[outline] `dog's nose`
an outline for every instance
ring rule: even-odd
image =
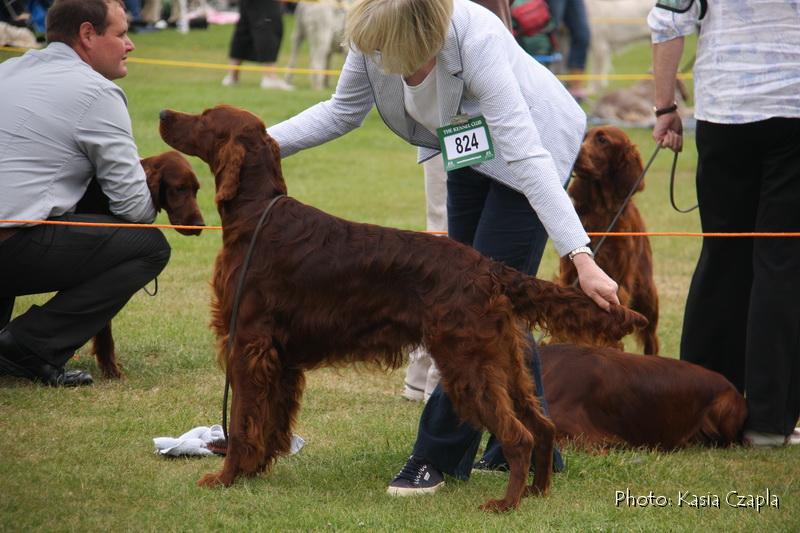
[[[160,120],[162,120],[162,121],[166,119],[168,112],[167,110],[161,110],[159,114]]]

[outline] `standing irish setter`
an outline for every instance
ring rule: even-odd
[[[610,126],[589,129],[574,167],[574,176],[568,190],[586,232],[605,232],[643,171],[643,165],[638,151],[623,130]],[[596,252],[596,263],[619,284],[619,298],[622,304],[644,315],[648,320],[648,325],[636,334],[645,354],[659,354],[657,330],[659,311],[657,291],[653,277],[653,264],[651,247],[648,237],[615,237],[608,237]],[[620,217],[612,230],[616,232],[641,232],[646,231],[642,217],[632,200],[624,208]],[[558,282],[563,285],[571,285],[578,275],[571,261],[562,257]],[[640,192],[645,187],[642,180],[635,190]],[[592,247],[596,246],[600,238],[592,237]]]
[[[442,374],[442,383],[463,421],[492,431],[501,442],[512,471],[504,499],[487,501],[483,509],[497,511],[515,508],[526,494],[546,495],[549,488],[554,435],[553,423],[542,414],[523,359],[524,328],[534,323],[558,332],[590,331],[614,341],[646,323],[644,317],[618,305],[605,313],[580,291],[537,280],[480,255],[477,251],[450,240],[419,233],[350,222],[325,213],[291,198],[278,199],[261,229],[243,287],[235,339],[228,351],[229,322],[241,268],[258,222],[271,200],[286,193],[277,144],[267,135],[264,124],[251,113],[223,105],[196,115],[162,111],[160,132],[168,145],[208,162],[216,178],[216,200],[223,227],[223,247],[216,260],[213,282],[212,325],[218,337],[220,363],[227,368],[233,394],[227,453],[222,471],[201,478],[201,486],[230,485],[239,475],[254,475],[270,467],[279,455],[287,453],[304,385],[304,371],[325,365],[364,361],[397,368],[408,348],[425,343]],[[533,484],[526,487],[532,450],[538,466]]]

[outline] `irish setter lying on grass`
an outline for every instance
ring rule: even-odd
[[[277,144],[266,133],[264,124],[251,113],[222,105],[197,115],[161,111],[161,136],[172,147],[205,160],[216,177],[217,203],[223,227],[223,247],[216,260],[213,282],[212,325],[218,337],[220,363],[227,368],[233,393],[227,453],[222,471],[201,478],[201,486],[231,485],[239,475],[254,475],[270,467],[279,455],[287,453],[304,386],[304,371],[326,365],[365,361],[397,368],[410,347],[425,343],[440,370],[442,382],[460,417],[473,426],[490,430],[501,442],[512,471],[504,499],[487,501],[483,509],[501,511],[517,507],[523,495],[548,493],[555,431],[552,422],[541,413],[523,358],[524,330],[533,323],[557,332],[589,333],[614,341],[647,323],[643,317],[619,305],[605,313],[580,291],[537,280],[489,259],[465,245],[429,235],[346,221],[289,198],[280,198],[261,229],[244,286],[232,350],[227,349],[229,326],[238,277],[258,221],[273,198],[286,193]],[[539,466],[533,484],[526,487],[532,450]]]
[[[542,377],[551,418],[556,425],[557,437],[590,448],[624,445],[670,450],[693,444],[724,446],[740,442],[747,411],[745,399],[724,376],[691,363],[664,357],[646,357],[622,352],[614,349],[557,344],[540,347]]]
[[[587,232],[605,232],[643,171],[643,166],[638,150],[622,129],[610,126],[589,129],[574,167],[574,176],[568,191],[583,225]],[[595,259],[598,265],[619,284],[619,298],[621,303],[642,314],[649,320],[648,325],[636,334],[645,354],[659,354],[659,343],[657,332],[659,310],[658,297],[653,275],[653,264],[651,248],[648,237],[615,237],[608,237],[597,251]],[[631,199],[611,231],[620,232],[645,232],[646,228],[641,214]],[[571,285],[578,276],[571,261],[563,257],[560,262],[559,285]],[[592,237],[592,245],[596,246],[601,237]],[[645,181],[641,181],[635,191],[643,190]],[[568,338],[555,339],[575,342]]]

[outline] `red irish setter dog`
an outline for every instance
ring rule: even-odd
[[[610,126],[591,128],[583,143],[574,168],[574,176],[568,191],[573,200],[577,212],[587,232],[602,232],[606,231],[642,172],[643,165],[638,151],[623,130]],[[658,296],[653,277],[653,267],[651,247],[648,237],[608,237],[596,252],[596,263],[619,284],[619,297],[622,304],[644,315],[648,320],[648,325],[636,334],[645,354],[659,354],[659,340],[656,332],[658,321]],[[631,200],[625,208],[612,231],[625,232],[645,232],[645,224],[636,206]],[[566,286],[572,284],[577,276],[574,266],[567,258],[561,258],[558,283]],[[596,245],[601,238],[592,237],[592,246]],[[645,187],[642,180],[636,190],[641,191]]]
[[[206,161],[216,177],[216,200],[223,227],[223,247],[216,260],[213,278],[212,325],[218,337],[220,363],[227,368],[233,394],[227,453],[222,471],[201,478],[201,486],[231,485],[238,476],[252,476],[270,467],[279,455],[287,453],[304,386],[304,371],[326,365],[364,361],[395,368],[402,364],[403,354],[416,345],[425,344],[441,372],[442,382],[460,417],[471,425],[492,431],[502,443],[512,471],[504,499],[487,501],[483,509],[501,511],[517,507],[523,495],[545,495],[549,488],[555,426],[542,414],[523,359],[524,328],[534,323],[558,332],[590,331],[614,341],[646,323],[644,317],[618,305],[605,313],[580,291],[537,280],[489,259],[467,246],[426,234],[345,221],[287,197],[278,200],[260,232],[244,284],[235,339],[229,352],[227,348],[230,317],[241,269],[258,221],[273,198],[286,193],[277,144],[266,133],[264,124],[252,114],[229,106],[220,106],[195,115],[162,110],[160,134],[170,146]],[[526,486],[532,450],[536,452],[537,469],[533,484]]]
[[[745,399],[727,379],[717,373],[687,362],[664,357],[644,357],[608,348],[578,346],[569,344],[541,346],[542,376],[551,419],[555,423],[558,437],[589,447],[601,447],[621,445],[643,446],[666,450],[676,449],[691,444],[701,444],[723,446],[740,442],[742,429],[747,413]]]
[[[196,200],[199,183],[188,161],[179,153],[174,150],[140,160],[146,176],[153,203],[157,211],[165,210],[172,225],[203,226],[204,220]],[[118,363],[110,322],[94,336],[92,349],[100,369],[104,377],[118,379],[124,375]],[[86,194],[79,203],[76,210],[82,213],[93,213],[110,214],[107,197],[103,194],[96,180],[92,180]],[[176,229],[182,235],[200,235],[201,229]]]

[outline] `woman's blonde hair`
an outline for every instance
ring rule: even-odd
[[[348,13],[345,38],[346,44],[351,45],[366,55],[376,58],[379,52],[381,68],[386,72],[408,76],[417,70],[440,51],[448,34],[453,5],[453,0],[359,0]]]

